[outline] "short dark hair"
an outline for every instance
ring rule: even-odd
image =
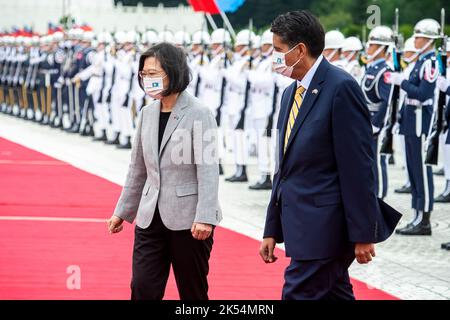
[[[151,47],[140,56],[139,63],[139,71],[142,71],[144,66],[145,60],[150,57],[153,57],[159,61],[162,68],[169,78],[169,86],[162,92],[162,96],[166,96],[184,91],[190,83],[190,70],[187,61],[187,56],[183,50],[169,43],[162,42]],[[141,77],[139,77],[139,84],[142,89],[144,89]]]
[[[325,35],[323,27],[317,18],[308,11],[303,10],[301,11],[293,11],[280,15],[272,22],[271,29],[272,32],[277,35],[291,48],[301,42],[305,44],[312,56],[316,58],[322,53],[324,46],[324,41]]]

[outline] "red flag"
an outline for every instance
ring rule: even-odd
[[[218,7],[214,0],[188,0],[189,3],[192,7],[195,12],[202,12],[212,14],[219,14],[220,12]]]

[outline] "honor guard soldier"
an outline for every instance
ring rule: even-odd
[[[445,110],[445,118],[447,125],[447,130],[444,135],[444,144],[443,148],[444,154],[444,171],[446,182],[445,188],[443,192],[435,199],[435,202],[446,203],[450,203],[450,130],[448,130],[450,123],[450,70],[449,72],[450,64],[450,39],[448,39],[446,45],[447,63],[447,67],[446,78],[440,76],[437,81],[436,85],[439,91],[446,93],[447,97],[446,96],[447,102]]]
[[[227,81],[226,103],[223,109],[227,119],[227,129],[225,134],[227,143],[231,146],[236,167],[234,174],[225,180],[229,182],[248,182],[246,170],[247,156],[248,152],[245,133],[244,134],[245,115],[246,107],[249,102],[246,98],[246,94],[249,89],[248,82],[248,72],[250,68],[251,54],[251,46],[254,41],[255,35],[252,31],[246,29],[239,32],[236,37],[235,44],[235,49],[234,60],[231,66],[223,71]]]
[[[271,55],[273,51],[272,41],[273,35],[270,30],[266,30],[261,37],[261,46],[260,61],[254,70],[250,70],[248,76],[251,85],[250,90],[251,97],[250,99],[249,118],[251,122],[251,127],[257,138],[257,154],[258,170],[261,178],[254,184],[248,187],[253,190],[270,190],[272,187],[271,175],[270,156],[271,141],[270,141],[272,125],[269,120],[272,113],[274,104],[276,104],[276,93],[279,91],[275,91],[276,81],[276,75],[272,70],[272,62]]]
[[[391,71],[386,62],[386,58],[388,47],[394,40],[393,30],[385,26],[376,26],[370,33],[368,39],[366,52],[367,68],[361,83],[362,90],[366,99],[371,117],[373,132],[372,148],[376,158],[373,164],[373,169],[375,180],[375,188],[377,196],[382,199],[386,196],[388,184],[387,175],[386,156],[381,154],[379,149],[380,145],[379,136],[382,128],[384,127],[386,114],[389,102],[391,90],[391,85],[385,82],[385,73]]]
[[[344,35],[340,31],[336,30],[331,30],[333,31],[328,31],[325,35],[325,44],[323,52],[323,56],[331,63],[341,68],[344,68],[344,62],[341,58],[341,50],[343,46],[345,39]]]
[[[351,37],[345,38],[343,45],[341,49],[341,53],[343,58],[344,65],[344,69],[353,76],[358,83],[360,83],[362,78],[364,74],[364,71],[359,62],[360,54],[363,48],[361,41],[356,37]]]
[[[188,87],[188,91],[193,95],[197,97],[201,95],[200,91],[201,87],[201,83],[202,79],[199,73],[200,67],[209,64],[209,59],[207,53],[207,48],[210,44],[210,35],[205,31],[198,31],[193,34],[192,41],[192,45],[190,55],[190,61],[188,62],[191,72],[192,79]]]
[[[225,155],[224,140],[224,123],[223,108],[225,104],[227,84],[226,78],[224,76],[222,70],[225,70],[230,64],[227,48],[231,45],[231,38],[229,32],[222,28],[217,28],[211,35],[211,44],[210,48],[211,55],[211,59],[210,63],[204,65],[199,68],[199,75],[202,79],[199,90],[200,94],[199,99],[203,101],[210,109],[217,122],[218,130],[218,155],[221,164]],[[223,174],[223,169],[220,163],[219,168],[220,173]]]
[[[405,135],[406,157],[408,172],[411,184],[412,202],[412,207],[415,213],[414,218],[406,227],[396,230],[396,233],[404,235],[431,235],[430,215],[433,208],[433,200],[434,186],[431,166],[425,164],[424,153],[425,140],[429,132],[433,113],[436,80],[439,74],[435,53],[435,40],[439,37],[440,29],[439,23],[432,19],[425,19],[418,22],[414,28],[415,47],[419,50],[419,57],[407,80],[403,73],[392,73],[389,78],[392,83],[400,86],[406,93],[405,101],[401,111],[400,133]]]
[[[403,69],[406,80],[409,76],[414,67],[419,55],[418,51],[415,47],[414,42],[414,36],[406,40],[404,44],[403,55],[402,59]],[[399,188],[394,190],[395,193],[411,193],[411,185],[409,180],[409,176],[407,168],[406,157],[405,140],[405,136],[399,132],[399,127],[398,122],[394,130],[396,139],[395,143],[402,154],[403,163],[400,165],[403,167],[406,174],[406,182],[403,186]],[[399,113],[402,113],[401,108],[403,108],[406,96],[406,92],[401,89],[399,103],[400,109]]]

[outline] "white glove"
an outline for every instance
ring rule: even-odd
[[[439,76],[439,78],[437,80],[436,84],[440,91],[445,92],[446,92],[448,88],[450,85],[450,80],[445,79],[443,76]]]
[[[372,129],[373,135],[375,135],[381,132],[381,128],[377,127],[373,125],[372,124]]]
[[[387,77],[386,82],[391,84],[400,86],[401,84],[405,79],[405,75],[402,73],[395,72],[391,72],[390,74],[391,75]]]

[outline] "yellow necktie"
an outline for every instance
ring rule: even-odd
[[[300,86],[296,90],[295,94],[294,101],[291,107],[290,113],[287,125],[286,130],[284,145],[284,151],[286,150],[287,144],[289,140],[289,137],[293,128],[301,105],[303,100],[302,94],[304,93],[305,89],[304,87]]]

